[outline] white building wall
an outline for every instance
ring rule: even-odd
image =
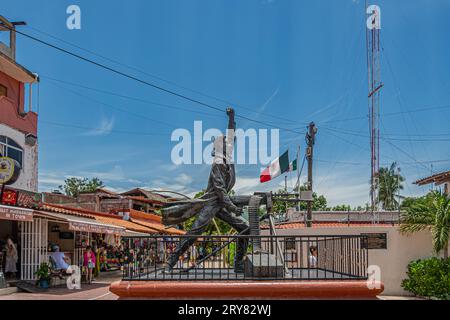
[[[361,226],[323,227],[288,229],[276,229],[277,235],[290,236],[313,236],[336,235],[359,235],[363,233],[387,233],[387,249],[372,249],[368,250],[369,265],[376,265],[380,267],[381,271],[381,281],[385,284],[383,295],[412,295],[401,287],[401,283],[403,279],[407,278],[407,265],[414,260],[428,258],[434,256],[431,233],[428,231],[423,231],[408,235],[401,234],[398,229],[398,226],[380,225],[375,225],[371,226]],[[268,235],[270,230],[262,230],[262,235]]]
[[[38,142],[34,146],[30,146],[25,143],[25,133],[0,123],[0,134],[8,137],[12,139],[17,143],[23,148],[23,163],[21,172],[18,180],[14,184],[10,185],[15,188],[27,190],[35,192],[39,191],[38,190]]]

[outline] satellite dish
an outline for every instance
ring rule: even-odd
[[[0,184],[7,185],[9,185],[15,183],[19,177],[21,169],[21,167],[19,163],[15,160],[11,158],[7,157],[0,157]]]

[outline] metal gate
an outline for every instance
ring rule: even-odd
[[[48,242],[48,219],[34,218],[32,222],[20,222],[21,244],[21,280],[34,280],[35,276],[34,274],[37,270],[42,262],[48,262],[48,256],[47,248]]]

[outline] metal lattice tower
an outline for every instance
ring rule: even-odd
[[[380,149],[380,90],[383,86],[380,73],[380,12],[378,6],[367,6],[366,2],[366,14],[369,14],[366,29],[367,62],[368,72],[368,105],[371,154],[371,183],[370,191],[371,209],[374,214],[374,221],[376,221],[375,213],[378,211],[379,173],[379,167],[380,159],[379,155]]]

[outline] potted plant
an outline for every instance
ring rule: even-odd
[[[51,278],[50,273],[50,269],[48,263],[45,262],[40,265],[39,269],[35,272],[35,276],[37,277],[37,281],[36,285],[44,289],[48,289],[49,287],[50,282]]]

